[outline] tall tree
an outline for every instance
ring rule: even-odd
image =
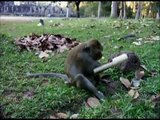
[[[101,14],[100,15],[101,11],[101,6],[102,2],[100,1],[99,0],[98,7],[98,18],[100,18]]]
[[[120,10],[119,17],[121,20],[123,17],[123,1],[121,1],[119,7]]]
[[[127,2],[123,1],[123,18],[126,19],[127,18],[126,11],[126,3]]]
[[[159,22],[160,20],[160,2],[158,2],[160,1],[156,2],[157,12],[156,18]]]
[[[80,15],[79,6],[81,1],[75,1],[77,12],[77,16],[79,19]]]
[[[141,15],[141,12],[142,2],[140,1],[139,0],[136,8],[137,9],[135,19],[140,19]]]
[[[119,17],[118,16],[117,14],[117,10],[118,2],[117,1],[112,1],[111,8],[111,12],[110,17],[115,18]]]
[[[66,8],[67,6],[66,16],[68,19],[69,15],[70,3],[68,0],[67,4]]]

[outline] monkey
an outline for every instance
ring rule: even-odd
[[[41,19],[39,21],[42,26],[44,26],[44,21],[45,20]]]
[[[98,74],[94,74],[94,68],[98,67],[102,64],[101,63],[97,61],[100,60],[102,56],[103,47],[99,41],[95,39],[92,39],[92,40],[79,44],[69,51],[68,55],[65,61],[64,68],[65,74],[57,73],[59,74],[55,73],[31,74],[26,75],[29,77],[41,77],[39,76],[48,77],[58,77],[63,79],[67,81],[68,83],[69,84],[79,88],[84,89],[94,94],[98,99],[103,100],[104,100],[104,94],[100,91],[97,90],[96,85],[99,83],[100,79],[100,75]]]

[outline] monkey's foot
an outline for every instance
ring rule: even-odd
[[[102,92],[98,91],[96,95],[96,96],[99,100],[104,101],[105,96],[104,95]]]

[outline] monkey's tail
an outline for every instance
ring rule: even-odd
[[[69,79],[66,74],[56,73],[37,73],[35,74],[27,73],[27,77],[37,77],[35,78],[40,77],[55,77],[64,79],[65,81],[69,81]]]

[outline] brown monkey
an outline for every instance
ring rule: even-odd
[[[65,66],[64,71],[65,69],[65,74],[56,73],[32,74],[28,74],[29,77],[37,77],[41,76],[50,77],[59,77],[68,81],[71,85],[87,90],[91,92],[98,98],[102,100],[104,97],[103,93],[99,92],[95,86],[98,82],[100,80],[100,76],[98,74],[94,74],[93,69],[101,65],[98,61],[102,56],[103,47],[102,46],[98,40],[91,40],[91,41],[83,43],[75,47],[71,50],[70,51],[65,62]]]

